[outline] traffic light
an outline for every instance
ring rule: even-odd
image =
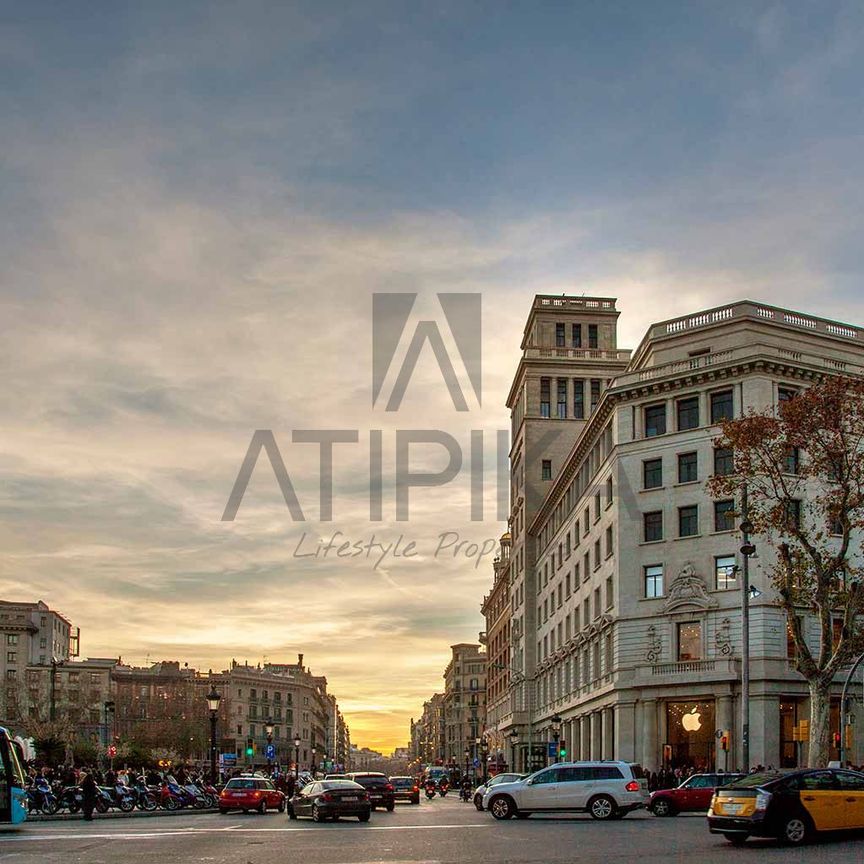
[[[832,736],[834,749],[839,750],[841,745],[841,736],[839,732],[834,732]]]
[[[246,756],[251,757],[255,755],[254,739],[250,737],[251,738],[247,738],[246,749]]]
[[[562,740],[559,743],[559,758],[563,760],[567,758],[567,750],[566,741]]]
[[[729,741],[730,735],[728,730],[724,730],[722,735],[720,739],[720,744],[721,750],[728,752],[729,748]]]

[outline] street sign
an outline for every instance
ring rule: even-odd
[[[117,747],[111,744],[107,749],[107,753],[108,757],[112,759],[116,757],[117,751]]]
[[[479,767],[480,763],[479,759],[475,757],[473,760],[473,765],[475,768]]]
[[[276,748],[274,744],[268,743],[265,748],[265,758],[271,760],[275,758],[276,754]]]
[[[236,764],[237,760],[237,754],[232,752],[230,753],[224,753],[220,754],[220,762],[223,764]]]
[[[547,746],[547,754],[549,758],[555,758],[557,754],[557,744],[554,742],[549,742]]]

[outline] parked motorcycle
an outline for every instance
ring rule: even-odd
[[[63,789],[58,797],[58,809],[63,808],[74,814],[80,812],[83,806],[83,793],[79,786],[68,786]],[[95,802],[95,807],[96,811],[103,814],[107,812],[112,805],[112,799],[99,787],[99,793]]]
[[[110,807],[115,807],[121,811],[127,813],[132,811],[135,807],[138,793],[121,783],[117,783],[114,787],[99,787],[110,802]]]
[[[141,777],[136,780],[131,788],[135,796],[135,805],[141,810],[149,812],[155,810],[158,806],[158,798],[156,793],[147,787],[143,777]]]
[[[49,783],[45,777],[37,777],[27,789],[27,794],[28,808],[30,812],[40,812],[51,815],[57,812],[59,805],[57,798],[53,792]]]

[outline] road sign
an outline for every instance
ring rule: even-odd
[[[265,749],[265,757],[268,759],[274,759],[276,755],[276,749],[274,744],[268,743]]]
[[[549,742],[547,746],[547,754],[549,758],[555,758],[557,754],[557,744],[554,742]]]
[[[220,762],[223,764],[236,764],[237,760],[237,755],[233,752],[229,753],[224,753],[220,754]]]
[[[473,760],[473,765],[475,768],[479,767],[480,763],[479,759],[475,757]]]
[[[116,757],[117,749],[115,745],[110,745],[107,749],[107,753],[108,757],[112,759]]]

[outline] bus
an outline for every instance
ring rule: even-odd
[[[22,767],[22,755],[19,744],[13,740],[7,729],[0,727],[0,825],[7,824],[20,824],[26,819],[27,809],[27,797],[25,789],[25,777]]]

